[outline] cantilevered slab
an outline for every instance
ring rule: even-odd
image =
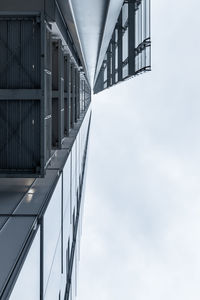
[[[102,61],[106,51],[114,28],[122,5],[124,0],[83,0],[85,1],[77,0],[69,0],[71,4],[71,10],[73,11],[74,23],[75,23],[82,48],[89,74],[90,74],[91,83],[93,83],[94,75],[95,75],[96,65],[101,66]],[[96,61],[100,59],[99,63]]]
[[[94,84],[96,80],[98,75],[104,58],[114,29],[120,13],[121,8],[123,4],[124,0],[110,0],[108,9],[107,16],[104,28],[102,40],[99,51],[99,54],[97,58],[97,62],[96,66],[94,82]]]

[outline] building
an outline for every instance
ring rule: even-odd
[[[37,0],[33,1],[17,0],[8,0],[0,2],[0,299],[52,300],[57,299],[74,300],[77,292],[77,271],[83,204],[88,142],[91,119],[91,91],[93,87],[95,93],[142,72],[150,70],[150,7],[149,0],[114,0],[106,1]]]

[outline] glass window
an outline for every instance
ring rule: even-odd
[[[105,59],[103,64],[104,70],[104,82],[107,81],[107,55],[106,53]]]
[[[122,26],[124,27],[126,23],[128,20],[128,3],[125,3],[122,8]]]
[[[59,238],[54,256],[50,266],[51,267],[47,283],[47,286],[44,292],[45,297],[43,298],[46,300],[48,300],[57,299],[61,286],[61,263],[60,265],[61,257],[61,239]]]
[[[128,75],[128,65],[127,63],[124,67],[123,65],[123,78],[126,78]]]
[[[148,47],[146,47],[145,50],[146,64],[147,67],[150,67],[151,65],[151,50],[150,46]]]
[[[115,50],[115,69],[118,69],[118,47],[116,47]]]
[[[145,21],[146,25],[146,31],[145,29],[146,34],[145,38],[150,38],[150,0],[145,0],[145,10],[144,15],[145,13],[146,23]]]
[[[143,0],[141,4],[142,10],[142,41],[145,40],[146,36],[146,0]]]
[[[70,196],[71,178],[70,174],[71,164],[71,160],[70,158],[71,154],[70,154],[65,165],[63,169],[63,212],[65,216],[65,213],[68,213],[69,216],[70,200]]]
[[[110,75],[112,75],[112,51],[110,54]]]
[[[136,49],[139,44],[139,37],[138,33],[139,23],[138,11],[137,9],[135,16],[135,48],[136,46]]]
[[[60,178],[55,189],[48,206],[44,215],[44,290],[46,288],[51,269],[51,267],[56,249],[61,230],[61,189],[62,187],[61,182],[62,184],[61,177]],[[60,257],[59,264],[61,268],[61,259]],[[61,254],[61,250],[59,253]]]
[[[126,58],[127,60],[128,54],[128,27],[123,35],[123,62]]]
[[[139,44],[141,44],[143,40],[142,35],[142,5],[140,5],[138,10],[139,16]]]
[[[40,298],[40,228],[39,228],[30,249],[25,261],[18,278],[14,287],[11,295],[9,299],[11,300],[24,299],[35,300],[39,300]]]
[[[71,169],[72,173],[72,178],[71,191],[72,209],[76,204],[76,197],[77,181],[77,144],[76,139],[74,143],[71,151],[72,161]]]
[[[118,43],[118,29],[115,29],[115,43]]]
[[[118,72],[116,72],[115,75],[115,82],[118,82]]]

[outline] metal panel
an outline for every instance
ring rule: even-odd
[[[15,18],[4,17],[0,19],[0,67],[1,65],[0,74],[0,89],[14,89],[12,88],[21,89],[35,89],[40,88],[40,24],[39,19],[33,17],[25,18],[21,17]]]
[[[0,154],[0,176],[43,176],[45,172],[45,166],[51,155],[51,141],[49,132],[51,125],[51,54],[51,33],[44,19],[36,14],[25,13],[22,15],[10,14],[8,15],[0,13],[0,49],[1,53],[0,60],[0,118],[1,126],[0,137],[1,141]]]
[[[47,170],[44,178],[37,178],[30,188],[27,193],[24,193],[24,197],[20,197],[20,202],[19,204],[16,200],[16,208],[14,212],[13,211],[13,215],[40,215],[46,207],[49,201],[52,192],[57,182],[58,178],[58,171],[54,169],[55,170]],[[2,205],[0,205],[0,209],[2,209]],[[1,193],[0,195],[2,195],[2,191]]]
[[[0,9],[1,13],[5,12],[7,14],[8,10],[11,13],[22,12],[23,14],[29,12],[36,12],[36,11],[44,13],[50,20],[53,20],[55,16],[55,0],[36,0],[32,1],[22,0],[8,0],[4,1],[1,1],[0,4]]]
[[[1,173],[9,173],[10,171],[13,173],[17,172],[28,173],[33,173],[40,174],[40,132],[41,128],[40,121],[40,100],[1,100],[0,104],[0,169]]]

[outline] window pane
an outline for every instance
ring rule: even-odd
[[[24,299],[35,300],[39,300],[40,298],[40,229],[38,229],[38,231],[35,237],[23,266],[19,276],[9,299],[11,300]]]
[[[54,255],[56,250],[57,244],[61,230],[61,176],[56,187],[52,196],[50,202],[44,215],[44,291],[47,285],[50,273]],[[61,265],[61,259],[59,264]]]
[[[123,62],[128,56],[128,27],[127,29],[123,35]]]

